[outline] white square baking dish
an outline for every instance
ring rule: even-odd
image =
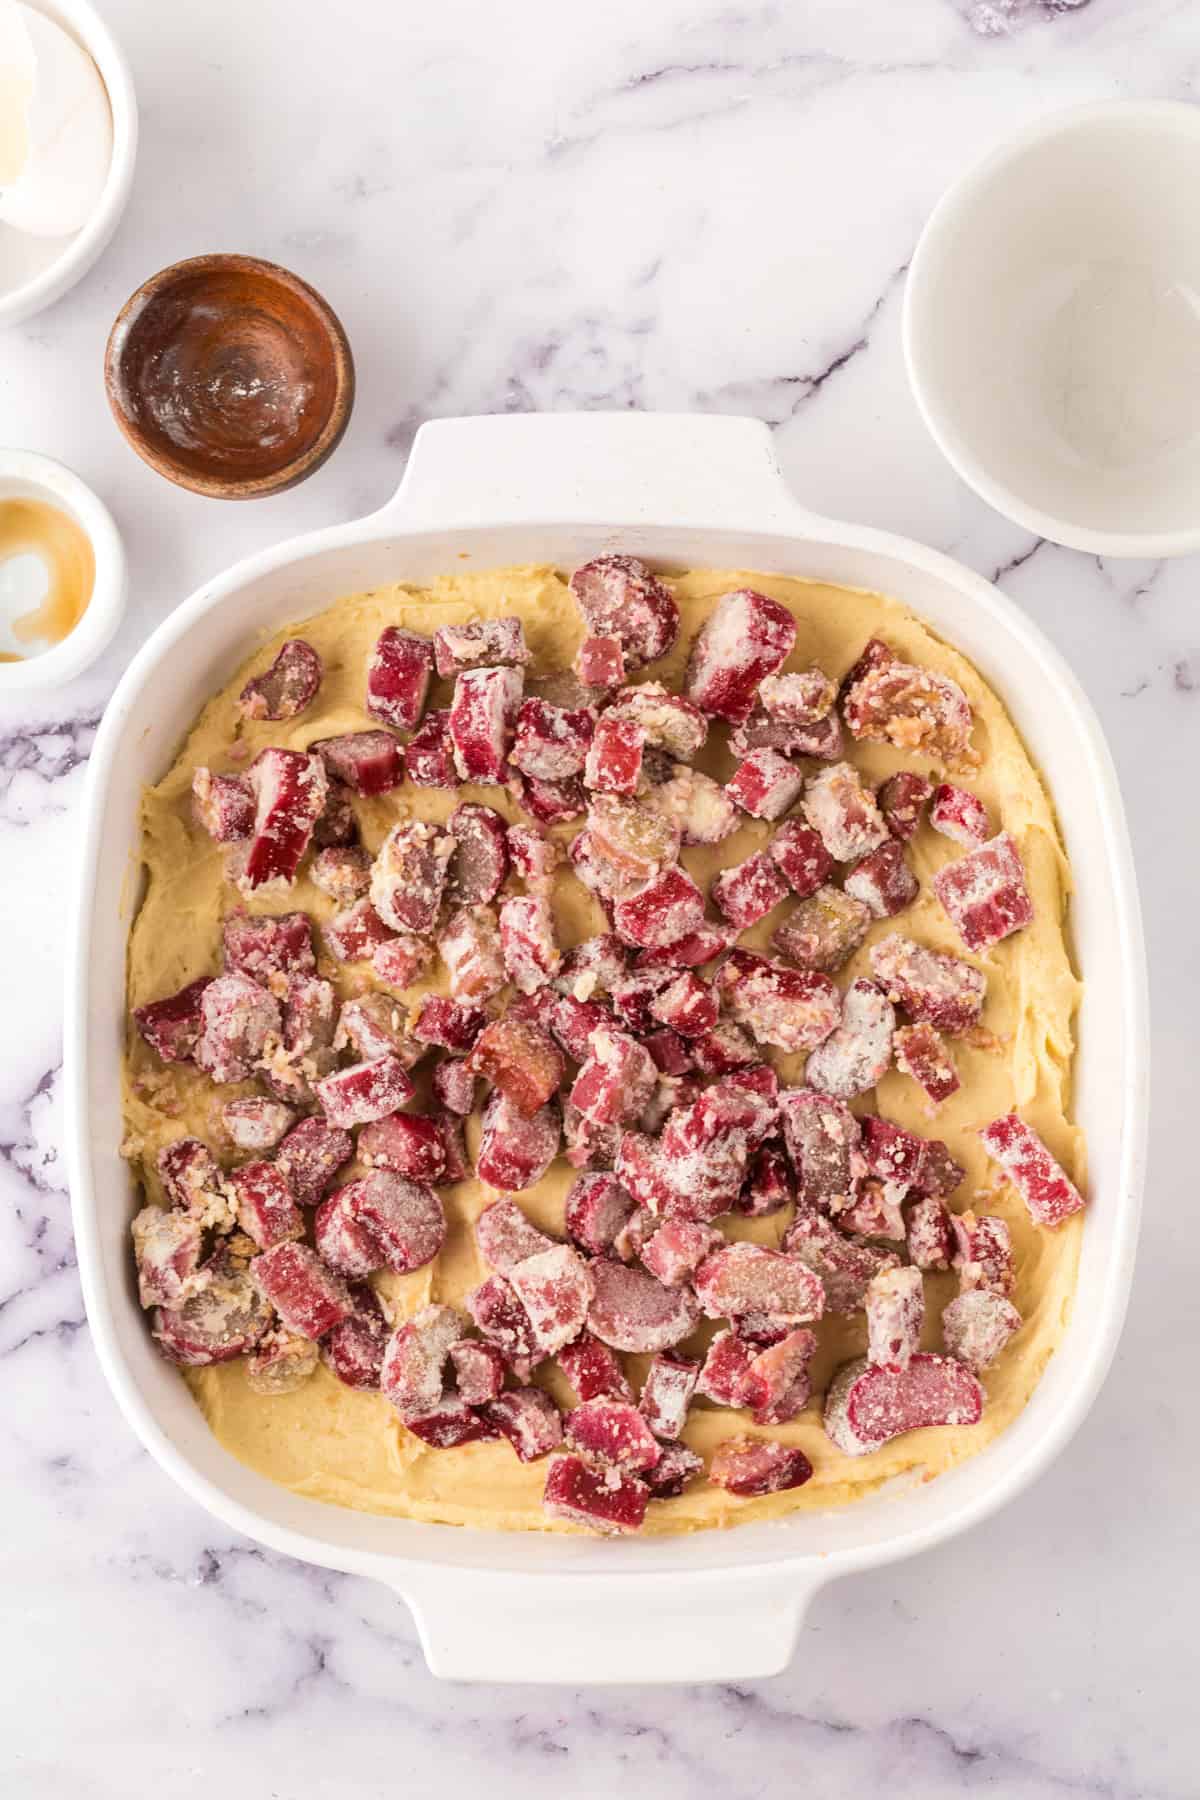
[[[250,557],[203,587],[165,620],[130,666],[103,719],[90,765],[77,907],[67,970],[67,1090],[73,1202],[81,1274],[94,1341],[112,1388],[132,1427],[164,1469],[225,1524],[283,1553],[387,1582],[411,1606],[432,1671],[462,1678],[572,1682],[725,1680],[773,1674],[788,1663],[808,1599],[826,1581],[928,1548],[981,1519],[1034,1479],[1067,1442],[1095,1398],[1115,1348],[1130,1288],[1144,1171],[1148,1064],[1146,977],[1135,878],[1118,783],[1096,719],[1067,666],[1024,614],[987,582],[943,556],[895,537],[809,516],[787,492],[765,427],[749,420],[625,414],[480,418],[427,424],[418,435],[400,492],[379,514]],[[296,1497],[237,1464],[214,1439],[176,1372],[157,1357],[136,1300],[126,1231],[135,1201],[119,1150],[126,937],[134,906],[139,791],[167,767],[190,720],[262,634],[321,610],[339,596],[400,578],[422,582],[469,552],[474,568],[547,560],[567,568],[617,546],[662,565],[757,568],[883,591],[904,601],[973,660],[1002,695],[1053,793],[1077,883],[1071,926],[1084,985],[1075,1107],[1089,1142],[1090,1198],[1072,1323],[1024,1413],[982,1453],[933,1482],[875,1496],[847,1510],[691,1536],[616,1542],[470,1531],[362,1515]]]

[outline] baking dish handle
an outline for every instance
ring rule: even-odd
[[[783,1672],[791,1658],[807,1606],[822,1582],[800,1583],[775,1569],[731,1570],[712,1575],[564,1578],[558,1582],[443,1568],[427,1582],[418,1579],[393,1584],[412,1610],[430,1672],[446,1679],[564,1684],[685,1683],[761,1678]]]
[[[724,416],[626,412],[499,415],[427,421],[418,431],[401,486],[377,517],[417,530],[525,522],[684,527],[725,527],[757,531],[806,531],[819,522],[795,500],[780,469],[769,428],[759,420]]]

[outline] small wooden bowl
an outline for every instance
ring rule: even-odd
[[[245,256],[209,255],[178,262],[150,278],[125,304],[112,327],[105,355],[105,384],[110,406],[124,437],[149,465],[172,482],[212,498],[245,499],[277,493],[304,480],[322,465],[341,439],[352,410],[355,387],[353,359],[343,327],[331,308],[308,284],[280,266]]]

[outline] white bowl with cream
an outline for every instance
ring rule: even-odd
[[[117,630],[125,609],[127,587],[126,562],[121,536],[107,507],[77,475],[56,460],[26,451],[0,449],[0,696],[60,685],[79,674],[99,657]],[[78,619],[60,637],[56,631],[54,593],[58,574],[57,542],[81,537],[91,551],[91,584],[79,597]],[[9,532],[8,521],[12,513],[35,522],[31,531]],[[39,539],[13,553],[12,537]],[[37,628],[40,617],[46,617],[46,634]],[[44,535],[38,520],[50,527]]]
[[[114,234],[129,197],[136,157],[137,111],[131,71],[118,43],[90,0],[32,0],[13,9],[12,0],[0,0],[6,15],[0,50],[9,67],[31,48],[42,52],[42,66],[33,68],[34,91],[30,102],[27,159],[8,184],[0,183],[0,325],[18,324],[56,301],[92,267]],[[96,107],[88,104],[87,77],[94,72],[102,85],[111,127],[110,140],[97,130]],[[54,84],[75,84],[74,105],[68,109],[54,106]],[[83,62],[70,46],[62,55],[61,32],[89,59]],[[94,167],[107,146],[107,167],[101,179]],[[7,90],[9,108],[16,106],[18,89],[10,83]],[[72,205],[72,186],[81,198],[82,212]],[[22,27],[33,14],[33,36]],[[78,218],[78,226],[65,233],[60,229]]]

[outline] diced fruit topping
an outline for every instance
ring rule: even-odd
[[[450,862],[456,846],[454,837],[430,824],[414,820],[394,824],[384,840],[372,867],[370,900],[382,920],[396,931],[428,935],[435,929]]]
[[[734,591],[720,600],[693,643],[685,677],[685,691],[688,698],[704,712],[736,724],[748,717],[758,696],[759,682],[777,672],[792,650],[798,630],[790,612],[778,602],[752,589]]]
[[[467,803],[458,807],[450,816],[446,826],[456,845],[450,871],[449,886],[452,897],[462,905],[484,904],[493,901],[503,883],[508,870],[507,828],[504,819],[491,808],[473,803]]]
[[[197,821],[216,843],[236,842],[249,837],[253,828],[255,815],[255,797],[248,780],[241,776],[215,774],[203,765],[194,770],[192,787],[193,813]]]
[[[497,1398],[502,1391],[507,1370],[505,1359],[494,1345],[465,1338],[451,1347],[450,1358],[454,1373],[456,1391],[466,1405],[479,1406]]]
[[[445,1172],[445,1141],[438,1121],[426,1115],[394,1113],[364,1127],[359,1136],[357,1148],[359,1158],[367,1168],[385,1169],[417,1182],[439,1184]]]
[[[496,994],[508,981],[503,953],[499,923],[493,910],[487,905],[461,906],[450,915],[438,936],[437,949],[448,972],[451,996],[457,1001],[480,1002]]]
[[[319,741],[312,747],[322,761],[329,775],[360,796],[368,797],[388,792],[399,786],[403,780],[404,760],[399,742],[390,732],[383,730],[364,730]]]
[[[798,1213],[783,1239],[784,1248],[790,1255],[803,1261],[820,1279],[824,1289],[826,1311],[836,1314],[851,1314],[863,1306],[868,1285],[875,1274],[883,1269],[896,1266],[897,1259],[892,1253],[851,1242],[820,1213]]]
[[[666,1499],[679,1496],[689,1481],[703,1470],[703,1461],[700,1455],[677,1440],[662,1444],[659,1462],[643,1477],[653,1497]]]
[[[529,1318],[539,1351],[544,1355],[552,1355],[575,1338],[584,1327],[592,1297],[593,1281],[589,1267],[575,1250],[566,1245],[557,1245],[516,1263],[507,1279]]]
[[[933,878],[932,888],[968,951],[983,952],[1032,922],[1034,912],[1019,851],[1011,835],[1005,832],[943,867]]]
[[[863,941],[871,922],[871,910],[860,900],[830,885],[824,885],[797,905],[775,930],[771,939],[773,947],[805,968],[831,973],[841,968]]]
[[[380,635],[367,666],[366,710],[373,718],[398,729],[410,731],[416,727],[424,710],[433,671],[433,645],[430,639],[399,627],[389,626]]]
[[[578,778],[572,777],[558,781],[549,781],[531,776],[521,777],[515,773],[509,786],[517,794],[520,804],[535,818],[547,825],[569,821],[581,816],[585,809],[586,799],[582,783]]]
[[[562,1418],[550,1395],[540,1388],[530,1386],[512,1389],[493,1398],[485,1407],[485,1416],[508,1440],[522,1463],[536,1460],[559,1448],[563,1440]]]
[[[902,1007],[912,1020],[927,1023],[950,1036],[964,1036],[979,1023],[987,985],[984,974],[963,961],[928,948],[898,934],[891,934],[871,946],[869,956],[873,973],[891,1000]]]
[[[448,722],[458,774],[465,780],[485,784],[496,784],[504,782],[508,754],[515,729],[523,688],[522,671],[506,667],[471,668],[458,674]]]
[[[901,1267],[881,1271],[872,1278],[864,1298],[868,1337],[868,1362],[905,1369],[919,1348],[925,1310],[923,1282],[920,1269]]]
[[[819,835],[829,856],[836,862],[855,862],[887,841],[889,833],[872,793],[865,787],[857,770],[850,763],[842,762],[825,768],[809,779],[805,788],[803,812],[810,825]]]
[[[558,845],[542,832],[525,825],[508,826],[506,836],[507,850],[513,871],[520,877],[530,892],[548,894],[554,872],[562,860],[562,853]]]
[[[813,1049],[837,1027],[842,1013],[839,992],[827,975],[810,969],[792,969],[751,953],[734,950],[717,971],[716,985],[733,1020],[748,1029],[757,1041],[791,1053]]]
[[[903,846],[893,838],[859,861],[845,878],[845,893],[866,904],[873,917],[880,918],[894,916],[917,900],[919,884],[906,859]]]
[[[661,1449],[646,1419],[630,1402],[607,1397],[600,1397],[583,1403],[566,1416],[565,1439],[572,1448],[587,1457],[636,1474],[653,1468],[660,1458]]]
[[[680,843],[679,825],[626,796],[614,795],[596,795],[591,799],[588,810],[587,838],[590,854],[611,865],[617,876],[634,881],[645,881],[676,859]]]
[[[158,1305],[178,1306],[205,1284],[198,1275],[203,1249],[203,1226],[199,1217],[179,1210],[146,1205],[135,1217],[131,1226],[138,1280],[139,1301],[144,1309]]]
[[[353,1047],[361,1060],[368,1061],[384,1056],[394,1056],[406,1070],[418,1060],[423,1048],[407,1035],[405,1013],[396,1001],[380,992],[367,992],[345,1003],[341,1008],[334,1040],[335,1048]]]
[[[414,1096],[413,1084],[399,1061],[387,1055],[334,1072],[313,1085],[329,1124],[344,1129],[385,1117]]]
[[[572,1185],[565,1202],[565,1225],[569,1236],[588,1255],[597,1256],[608,1254],[634,1211],[634,1202],[618,1180],[610,1173],[584,1173]]]
[[[271,1303],[288,1329],[310,1339],[317,1339],[354,1313],[354,1303],[341,1277],[326,1267],[315,1251],[301,1243],[288,1241],[277,1245],[254,1258],[250,1265],[250,1276],[260,1294]]]
[[[803,756],[826,762],[838,761],[844,752],[844,738],[840,717],[834,711],[813,725],[790,724],[772,716],[759,704],[746,719],[732,728],[729,735],[729,747],[736,756],[744,757],[757,750],[770,749],[786,756]]]
[[[959,685],[950,678],[896,659],[884,645],[872,661],[854,678],[849,678],[843,694],[843,716],[855,739],[891,742],[898,749],[941,757],[952,764],[969,764],[979,760],[969,745],[974,720],[968,699]]]
[[[456,1393],[447,1391],[431,1413],[405,1418],[404,1423],[408,1430],[432,1448],[450,1449],[474,1442],[496,1438],[499,1434],[496,1426],[485,1417],[484,1409],[473,1409]]]
[[[796,1177],[799,1203],[804,1210],[838,1211],[848,1202],[854,1184],[854,1155],[859,1146],[861,1130],[858,1120],[844,1103],[826,1095],[802,1089],[786,1089],[779,1096],[785,1145]]]
[[[558,947],[553,909],[544,895],[528,895],[506,899],[500,907],[500,934],[503,957],[508,977],[522,993],[531,994],[556,975],[561,965],[561,951]]]
[[[636,720],[606,713],[598,721],[587,755],[584,771],[584,785],[592,791],[631,795],[637,791],[641,775],[645,735],[642,727]]]
[[[623,1473],[609,1465],[594,1466],[579,1455],[561,1454],[552,1458],[545,1486],[543,1504],[548,1515],[575,1524],[602,1535],[616,1535],[638,1531],[644,1520],[649,1494],[646,1484],[635,1476]]]
[[[836,686],[821,669],[815,665],[806,670],[766,677],[760,684],[759,696],[764,708],[770,716],[785,723],[804,726],[816,725],[831,712],[837,697]]]
[[[960,1088],[960,1080],[946,1045],[930,1024],[921,1023],[900,1028],[894,1033],[893,1046],[896,1067],[919,1085],[932,1106],[936,1107]]]
[[[665,752],[682,762],[689,762],[704,744],[708,733],[708,722],[704,714],[683,696],[671,693],[662,683],[652,681],[625,689],[607,708],[603,716],[606,720],[620,720],[635,723],[641,727],[646,745]]]
[[[723,841],[741,824],[739,807],[723,786],[702,772],[676,764],[670,778],[640,795],[638,802],[675,828],[683,844],[712,846]]]
[[[263,1251],[277,1244],[304,1235],[302,1218],[286,1179],[274,1164],[264,1161],[251,1161],[234,1170],[228,1178],[233,1193],[238,1226]]]
[[[601,1026],[593,1032],[588,1055],[581,1067],[571,1091],[570,1104],[585,1118],[597,1125],[629,1124],[638,1117],[654,1090],[657,1078],[653,1060],[646,1049],[628,1034]]]
[[[718,1003],[712,988],[691,970],[684,970],[656,994],[650,1004],[650,1014],[683,1038],[705,1037],[716,1026],[718,1015]]]
[[[283,1025],[279,1004],[272,995],[241,971],[222,975],[207,984],[200,998],[201,1029],[193,1054],[197,1066],[217,1084],[246,1080],[263,1054],[270,1036],[278,1037]]]
[[[493,1083],[523,1116],[530,1117],[539,1112],[558,1091],[566,1071],[563,1056],[549,1035],[533,1023],[510,1015],[486,1025],[468,1056],[468,1067]]]
[[[579,774],[584,768],[596,727],[595,714],[589,709],[569,709],[551,704],[540,698],[531,696],[523,699],[516,717],[515,734],[510,756],[513,765],[526,775],[544,781],[560,781]]]
[[[290,719],[303,712],[315,697],[322,679],[323,667],[320,656],[306,640],[291,639],[284,642],[271,665],[265,672],[247,682],[240,695],[239,710],[248,719],[278,721]]]
[[[314,1117],[303,1120],[283,1137],[276,1158],[276,1167],[285,1178],[293,1196],[302,1205],[316,1205],[337,1172],[353,1155],[353,1142],[345,1131],[332,1127],[324,1120]]]
[[[326,922],[323,928],[324,942],[330,954],[338,961],[348,963],[372,959],[377,948],[391,940],[393,933],[380,917],[370,899],[362,896]]]
[[[752,1409],[756,1424],[767,1425],[786,1423],[804,1410],[811,1396],[809,1365],[817,1347],[816,1335],[807,1329],[797,1328],[787,1332],[752,1356],[740,1385],[741,1403]]]
[[[159,1307],[153,1314],[152,1331],[161,1352],[170,1361],[184,1366],[199,1367],[227,1361],[250,1352],[272,1324],[273,1312],[248,1276],[211,1259],[201,1270],[193,1291],[179,1305]],[[300,1248],[289,1244],[270,1254],[275,1255]]]
[[[486,1021],[487,1015],[481,1009],[464,1005],[443,996],[429,994],[423,997],[412,1030],[414,1038],[420,1042],[464,1054],[471,1049]]]
[[[995,1216],[978,1216],[971,1209],[951,1216],[954,1248],[951,1260],[963,1291],[984,1288],[1007,1299],[1015,1285],[1015,1264],[1010,1231],[1005,1221]]]
[[[357,1390],[373,1391],[379,1389],[383,1359],[389,1335],[389,1329],[377,1297],[367,1283],[356,1283],[350,1290],[356,1309],[353,1315],[334,1327],[321,1342],[321,1356],[337,1378],[345,1385]]]
[[[868,1455],[909,1430],[942,1425],[965,1427],[979,1422],[985,1397],[977,1379],[965,1364],[951,1357],[918,1352],[904,1368],[869,1363],[865,1358],[845,1365],[834,1378],[826,1398],[823,1426],[836,1447],[849,1456]]]
[[[521,1262],[555,1247],[555,1242],[536,1228],[514,1201],[508,1198],[501,1198],[485,1208],[475,1221],[474,1230],[479,1253],[492,1270],[506,1276]]]
[[[913,772],[901,771],[884,782],[877,794],[877,801],[891,836],[901,842],[908,842],[913,838],[920,824],[923,811],[933,792],[933,783]]]
[[[336,845],[321,849],[314,858],[309,871],[310,878],[318,889],[329,896],[342,908],[366,894],[369,887],[371,861],[367,852],[357,845]]]
[[[744,1437],[725,1441],[718,1445],[709,1467],[709,1480],[738,1497],[756,1497],[801,1486],[812,1477],[812,1464],[800,1449],[772,1441]]]
[[[1054,1229],[1085,1205],[1084,1198],[1034,1130],[1014,1112],[991,1123],[981,1131],[980,1137],[988,1154],[1003,1170],[1024,1201],[1034,1223]]]
[[[832,870],[833,862],[818,833],[799,819],[785,821],[774,834],[767,848],[769,854],[792,891],[802,899],[816,893]]]
[[[960,787],[943,783],[933,793],[928,820],[935,831],[966,847],[980,846],[987,841],[990,833],[990,823],[986,807],[978,797]]]
[[[272,883],[290,884],[295,878],[301,860],[309,846],[316,821],[321,815],[327,798],[328,778],[320,757],[282,749],[272,748],[262,751],[248,769],[247,778],[255,799],[255,816],[248,848],[238,876],[238,885],[248,893]]]
[[[873,1089],[891,1064],[895,1013],[891,1005],[873,981],[862,979],[854,982],[844,994],[841,1024],[810,1054],[804,1075],[809,1085],[818,1091],[844,1100]]]
[[[675,943],[704,925],[704,897],[691,877],[677,864],[653,876],[626,898],[618,898],[613,905],[613,927],[623,941],[642,948],[661,948]]]
[[[381,1387],[384,1395],[406,1422],[432,1414],[443,1399],[445,1371],[452,1347],[463,1335],[461,1317],[446,1305],[429,1305],[395,1330],[387,1345],[381,1370]]]
[[[211,978],[203,977],[190,983],[173,995],[134,1009],[133,1020],[145,1042],[155,1051],[163,1062],[187,1061],[193,1057],[203,1026],[202,1000]]]
[[[947,1270],[950,1266],[955,1241],[949,1212],[938,1196],[928,1195],[920,1198],[909,1207],[907,1223],[907,1247],[910,1260],[916,1268],[929,1272]]]
[[[561,1121],[557,1105],[551,1102],[531,1117],[525,1117],[499,1089],[494,1089],[485,1105],[476,1168],[478,1179],[499,1190],[524,1190],[539,1181],[558,1153],[561,1141]]]
[[[747,1342],[732,1330],[722,1330],[713,1337],[698,1379],[697,1392],[720,1406],[740,1407],[745,1404],[744,1393],[746,1379],[755,1353]]]
[[[603,555],[576,569],[570,579],[571,590],[591,637],[617,638],[628,670],[636,670],[663,657],[674,643],[679,631],[679,609],[669,589],[636,557],[618,554]]]
[[[654,1356],[647,1371],[639,1400],[639,1407],[649,1430],[658,1439],[677,1440],[681,1435],[700,1371],[700,1364],[693,1359],[666,1354]],[[644,1466],[653,1467],[659,1459],[656,1453]]]
[[[942,1314],[942,1332],[946,1350],[978,1375],[995,1362],[1022,1324],[1021,1314],[1008,1299],[989,1290],[977,1288],[961,1293],[946,1306]]]
[[[759,819],[776,821],[798,799],[805,784],[802,771],[774,750],[760,749],[752,752],[741,762],[726,786],[726,792],[742,810]]]
[[[439,627],[433,635],[437,674],[442,677],[450,677],[466,669],[487,666],[523,667],[529,660],[522,621],[509,617],[475,620]]]
[[[498,1348],[519,1379],[526,1379],[538,1352],[531,1323],[524,1308],[504,1276],[493,1275],[467,1296],[465,1303],[473,1321],[483,1337]]]
[[[748,1217],[763,1217],[772,1215],[793,1202],[795,1196],[786,1161],[780,1151],[768,1146],[759,1151],[752,1163],[735,1205],[736,1212]]]
[[[592,1266],[593,1295],[586,1320],[593,1335],[615,1350],[652,1354],[675,1346],[692,1332],[700,1314],[690,1289],[666,1287],[647,1272],[607,1259],[598,1259]]]
[[[736,1242],[713,1251],[698,1268],[694,1290],[707,1317],[735,1319],[744,1313],[761,1313],[789,1325],[806,1323],[820,1317],[825,1307],[821,1281],[800,1258],[752,1243]]]
[[[670,1287],[681,1287],[691,1283],[701,1262],[723,1242],[722,1234],[707,1223],[683,1219],[671,1219],[659,1225],[642,1247],[641,1258],[646,1268],[663,1284]]]
[[[721,872],[712,883],[711,896],[719,911],[740,931],[755,925],[789,895],[789,886],[771,856],[765,852],[758,852],[745,861]]]
[[[586,1330],[557,1353],[558,1363],[581,1403],[602,1397],[631,1401],[633,1396],[615,1352]]]
[[[621,686],[625,676],[625,663],[621,641],[617,636],[586,636],[581,643],[575,661],[575,671],[581,683],[586,687],[603,690],[611,690]]]
[[[432,788],[451,789],[461,785],[454,759],[449,708],[428,712],[419,728],[409,740],[404,752],[404,771],[415,786]]]

